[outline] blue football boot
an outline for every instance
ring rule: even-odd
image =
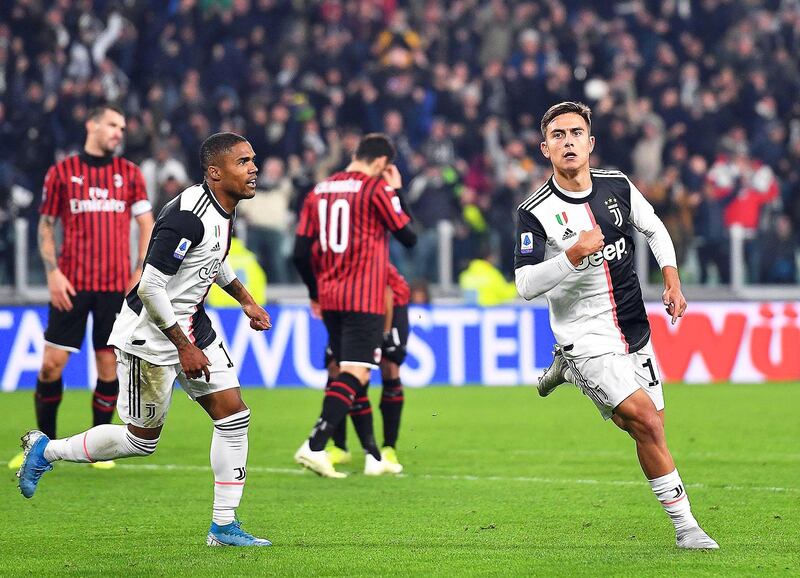
[[[206,541],[207,546],[271,546],[272,544],[269,540],[255,537],[242,529],[240,520],[236,520],[233,522],[223,526],[218,525],[212,521]]]
[[[22,447],[24,454],[24,458],[22,464],[16,474],[19,479],[18,487],[25,498],[31,498],[35,492],[40,479],[44,473],[53,469],[53,465],[44,458],[44,450],[50,440],[47,435],[37,430],[33,430],[26,433],[22,438]]]

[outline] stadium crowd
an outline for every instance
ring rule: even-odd
[[[141,165],[155,209],[201,177],[196,159],[201,141],[212,132],[230,130],[247,136],[262,161],[257,198],[240,206],[248,246],[259,256],[271,282],[296,282],[289,260],[297,209],[312,182],[345,165],[361,133],[383,131],[395,141],[405,192],[420,231],[420,241],[411,253],[394,246],[396,263],[409,279],[437,279],[437,222],[445,219],[454,225],[454,272],[462,271],[475,256],[486,256],[508,275],[512,274],[515,206],[549,175],[549,165],[539,152],[539,119],[548,106],[560,100],[582,100],[594,108],[593,132],[599,143],[592,165],[624,170],[655,206],[673,236],[681,265],[692,261],[698,282],[728,282],[729,227],[738,223],[745,229],[749,282],[796,283],[800,207],[800,3],[796,0],[635,0],[593,3],[575,1],[427,0],[174,0],[168,1],[18,0],[0,5],[0,283],[13,282],[13,218],[29,218],[32,246],[43,175],[52,161],[82,146],[87,108],[100,101],[118,101],[128,113],[124,156]]]

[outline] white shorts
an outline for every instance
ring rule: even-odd
[[[574,376],[574,382],[584,394],[591,398],[605,419],[609,419],[618,405],[639,389],[643,389],[650,397],[658,411],[665,409],[661,377],[651,344],[649,341],[644,347],[635,353],[627,354],[610,353],[596,357],[565,359]]]
[[[156,365],[126,352],[117,350],[117,369],[120,386],[117,408],[120,419],[125,423],[144,428],[155,428],[163,425],[171,402],[173,385],[176,380],[192,400],[216,392],[240,386],[237,374],[219,335],[214,342],[203,350],[209,361],[210,381],[206,382],[204,375],[197,379],[187,378],[180,365]]]

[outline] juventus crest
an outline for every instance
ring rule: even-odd
[[[616,198],[612,196],[608,198],[605,202],[605,204],[614,219],[614,225],[617,227],[621,227],[623,223],[623,217]]]

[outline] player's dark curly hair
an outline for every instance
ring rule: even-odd
[[[381,133],[371,133],[364,136],[359,143],[354,155],[355,159],[369,163],[380,157],[387,156],[389,164],[394,160],[396,153],[396,149],[387,136]]]
[[[590,107],[581,102],[564,101],[550,107],[543,116],[541,122],[541,130],[542,136],[546,138],[546,127],[557,117],[564,114],[573,113],[580,115],[586,121],[590,134],[591,132],[591,117],[592,113]]]
[[[200,159],[202,171],[205,173],[210,165],[214,165],[219,155],[227,153],[237,144],[241,142],[248,142],[245,138],[235,133],[227,132],[222,133],[217,133],[210,136],[202,143],[200,150]]]

